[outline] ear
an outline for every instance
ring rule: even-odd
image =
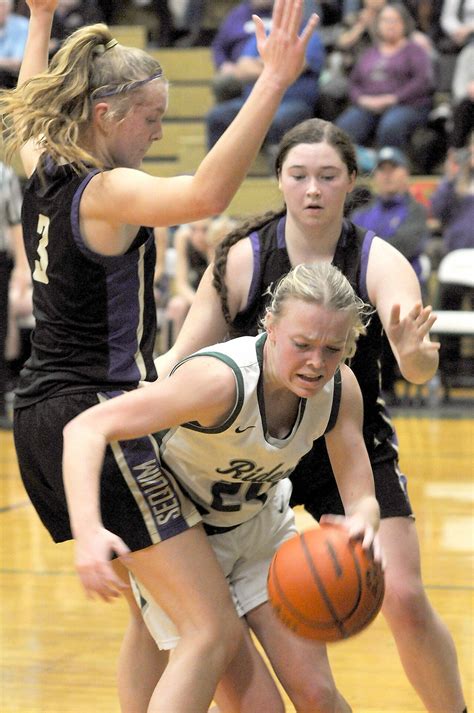
[[[349,177],[349,184],[348,193],[351,193],[353,190],[356,184],[357,179],[357,175],[355,171],[353,171],[351,175]]]
[[[265,329],[267,333],[269,341],[275,342],[275,325],[276,323],[274,317],[271,313],[267,312],[265,319]]]
[[[109,106],[107,102],[102,101],[97,103],[93,106],[92,113],[92,121],[97,127],[103,131],[106,131],[107,127],[106,125],[109,119],[107,115],[109,111]]]

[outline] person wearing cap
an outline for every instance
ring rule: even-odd
[[[350,218],[360,227],[373,230],[379,236],[391,244],[407,258],[416,272],[422,291],[426,284],[427,276],[424,272],[424,264],[421,257],[431,234],[427,222],[427,212],[424,206],[413,198],[409,189],[410,172],[406,156],[396,147],[386,146],[377,153],[373,181],[374,196],[367,205],[355,211]],[[396,400],[394,394],[394,386],[398,371],[391,349],[385,337],[385,342],[382,360],[382,385],[385,396],[392,401]]]

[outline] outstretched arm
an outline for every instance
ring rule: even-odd
[[[429,332],[436,319],[430,306],[423,307],[418,279],[410,263],[394,248],[383,240],[374,239],[369,259],[367,274],[367,285],[370,299],[376,308],[398,364],[403,377],[413,383],[424,383],[432,377],[438,368],[439,356],[439,343],[430,341]]]
[[[190,309],[174,345],[167,352],[156,359],[155,363],[159,378],[166,376],[177,361],[201,348],[225,340],[229,327],[224,317],[220,297],[213,284],[213,263],[206,270],[200,282]],[[252,277],[253,263],[253,254],[249,239],[242,239],[229,250],[226,273],[227,303],[232,318],[246,306]]]
[[[96,187],[87,194],[88,217],[95,220],[103,220],[117,224],[144,225],[176,225],[219,214],[225,210],[239,187],[262,144],[274,115],[287,88],[299,75],[304,64],[306,48],[317,21],[317,16],[313,15],[300,35],[299,30],[302,14],[302,0],[275,0],[271,33],[267,36],[261,19],[254,15],[259,52],[263,63],[263,69],[250,94],[237,116],[200,164],[193,176],[182,176],[171,178],[153,178],[142,172],[121,168],[106,172],[93,179]]]
[[[375,497],[373,476],[369,458],[363,438],[362,430],[363,416],[363,405],[361,391],[353,372],[345,365],[341,365],[342,393],[338,417],[335,426],[325,437],[329,457],[346,515],[345,516],[331,515],[324,516],[321,521],[339,523],[345,526],[351,537],[362,540],[362,544],[365,549],[373,547],[375,559],[381,560],[380,544],[376,534],[379,526],[380,516],[379,506]]]
[[[27,41],[18,80],[19,87],[32,77],[46,70],[48,66],[48,53],[51,30],[54,13],[59,0],[26,0],[30,10],[30,16]],[[29,176],[33,173],[39,158],[40,153],[35,149],[34,144],[30,141],[23,146],[20,151],[21,158],[25,172]]]

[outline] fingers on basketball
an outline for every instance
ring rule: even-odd
[[[381,563],[375,561],[371,550],[365,551],[359,541],[351,540],[347,532],[341,525],[325,524],[318,528],[306,531],[283,543],[275,554],[269,570],[268,587],[270,602],[280,620],[296,634],[306,638],[329,642],[348,638],[363,630],[374,620],[381,608],[384,594],[384,577]]]

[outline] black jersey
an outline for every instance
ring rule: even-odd
[[[372,461],[379,459],[395,458],[396,452],[393,443],[395,435],[383,402],[380,397],[380,360],[382,345],[382,325],[375,311],[371,318],[366,335],[359,338],[355,355],[349,363],[357,378],[362,392],[364,404],[364,438]],[[236,316],[231,325],[230,332],[232,337],[247,334],[257,334],[258,325],[269,297],[266,293],[268,289],[292,268],[286,247],[285,236],[286,216],[275,218],[258,230],[249,235],[254,255],[254,269],[246,308]],[[349,221],[344,220],[332,263],[345,275],[358,296],[369,303],[366,285],[366,275],[369,252],[374,235],[372,231],[362,230]]]
[[[33,279],[33,311],[35,319],[31,355],[21,373],[16,395],[16,406],[21,407],[57,393],[116,388],[132,388],[141,380],[154,380],[156,376],[153,357],[156,328],[156,313],[153,294],[153,280],[156,250],[152,229],[142,227],[127,252],[118,256],[104,256],[89,250],[81,236],[79,206],[83,191],[97,170],[79,176],[70,165],[57,165],[48,159],[43,162],[43,174],[36,171],[26,184],[22,213],[25,247]]]
[[[189,268],[189,282],[195,291],[198,287],[203,275],[209,264],[207,258],[200,251],[196,249],[189,240],[186,247],[186,252]]]

